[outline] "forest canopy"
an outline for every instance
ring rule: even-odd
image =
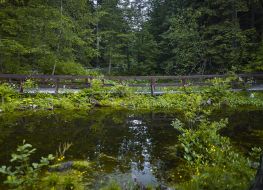
[[[263,71],[263,1],[259,0],[153,0],[0,0],[0,73],[28,73],[51,74],[86,74],[88,69],[99,69],[108,74],[119,74],[146,75],[159,74],[163,75],[225,73],[230,71],[237,72],[256,72]]]

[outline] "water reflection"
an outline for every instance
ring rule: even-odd
[[[152,153],[151,149],[153,148],[152,145],[152,140],[149,133],[148,128],[144,123],[143,125],[143,121],[134,119],[129,122],[131,123],[129,126],[129,132],[133,134],[134,138],[131,139],[129,144],[128,145],[128,150],[133,151],[138,150],[138,151],[133,159],[132,157],[131,164],[131,171],[133,180],[144,186],[146,186],[149,184],[155,185],[157,184],[157,180],[153,173],[153,167],[151,163],[150,162],[150,158]],[[139,156],[140,160],[136,160]]]
[[[55,154],[59,144],[66,142],[72,142],[72,146],[66,154],[67,159],[71,160],[78,159],[90,160],[95,163],[97,168],[97,175],[94,174],[95,182],[92,186],[96,189],[108,181],[112,179],[116,180],[123,184],[127,184],[134,181],[144,186],[150,185],[155,186],[162,184],[168,185],[172,180],[168,173],[175,171],[178,164],[167,152],[169,146],[174,146],[177,142],[177,131],[171,127],[171,121],[180,115],[175,114],[153,113],[139,113],[129,111],[105,109],[100,109],[87,112],[23,112],[13,113],[9,115],[0,115],[0,165],[5,164],[10,159],[10,155],[17,145],[22,143],[23,139],[37,148],[37,153],[33,155],[33,159],[39,159],[39,157],[51,153]],[[243,142],[248,139],[248,134],[255,134],[250,130],[257,131],[262,130],[260,125],[263,121],[262,112],[241,113],[223,114],[216,117],[230,117],[230,129],[234,129],[235,137],[231,138],[238,143],[241,137]],[[244,129],[248,126],[249,133],[243,130],[247,137],[236,135],[239,132],[235,130],[239,126]],[[253,146],[262,142],[263,135],[262,134],[257,142],[253,141]],[[231,130],[226,132],[230,137],[232,133]]]
[[[155,176],[156,171],[163,173],[158,165],[161,161],[165,163],[165,159],[160,156],[166,147],[176,144],[176,138],[177,132],[170,125],[174,115],[165,114],[139,113],[106,109],[101,110],[93,110],[88,113],[46,112],[25,113],[21,115],[20,113],[15,117],[7,115],[0,117],[2,132],[7,135],[0,136],[0,160],[2,165],[7,162],[12,151],[25,139],[39,150],[32,158],[37,160],[41,155],[45,155],[56,152],[58,145],[64,142],[73,142],[72,146],[66,154],[67,159],[83,159],[95,162],[99,172],[97,179],[104,182],[113,178],[117,178],[117,180],[134,181],[142,185],[157,185],[160,180]],[[119,179],[120,175],[122,179]]]

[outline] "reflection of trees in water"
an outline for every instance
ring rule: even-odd
[[[152,149],[152,142],[151,137],[148,132],[148,127],[146,126],[144,121],[135,117],[130,117],[127,122],[127,127],[130,134],[130,138],[125,138],[122,143],[119,150],[119,157],[123,163],[130,166],[131,173],[133,178],[140,183],[145,184],[151,183],[153,184],[157,182],[153,174],[153,168],[150,162],[151,155]]]
[[[100,109],[102,110],[93,110],[88,113],[84,112],[24,112],[24,114],[19,113],[16,117],[11,116],[7,119],[8,122],[0,125],[8,125],[8,123],[13,123],[13,127],[7,128],[8,135],[2,137],[2,142],[0,148],[0,160],[3,159],[9,160],[9,155],[24,138],[35,147],[37,148],[37,154],[33,155],[33,159],[37,159],[41,156],[56,152],[59,144],[65,142],[73,142],[72,146],[66,154],[66,158],[96,160],[101,167],[105,167],[108,172],[118,170],[125,173],[132,169],[144,172],[144,170],[152,170],[150,163],[158,163],[158,151],[154,150],[156,146],[156,141],[164,136],[158,138],[159,132],[150,126],[156,121],[152,122],[151,114],[145,114],[139,115],[138,113],[134,114],[121,110]],[[153,140],[155,142],[155,146],[151,145]],[[115,162],[110,158],[116,158]],[[0,120],[5,121],[0,116]],[[170,124],[170,120],[166,126]],[[3,146],[5,149],[3,152]]]
[[[171,114],[143,113],[119,110],[104,109],[94,110],[87,112],[78,112],[58,111],[52,112],[48,111],[26,112],[20,112],[9,114],[2,114],[0,117],[0,126],[1,130],[0,137],[0,163],[10,160],[10,155],[24,139],[38,149],[37,153],[33,155],[33,159],[39,159],[40,156],[55,153],[60,143],[67,142],[73,142],[72,146],[66,154],[69,159],[89,159],[94,161],[98,161],[98,165],[105,168],[106,172],[112,172],[116,170],[125,173],[132,171],[137,175],[154,173],[155,177],[160,181],[164,180],[166,172],[175,167],[167,152],[167,147],[175,145],[177,133],[170,125],[172,119],[177,116]],[[257,129],[261,127],[262,116],[262,112],[234,113],[230,118],[230,124],[233,126],[242,126],[243,130],[248,125]]]
[[[263,146],[263,135],[262,128],[263,116],[263,112],[260,110],[256,111],[252,111],[242,110],[244,111],[236,112],[222,112],[218,114],[218,117],[225,118],[223,117],[228,117],[229,119],[229,127],[225,128],[221,131],[222,134],[228,136],[231,140],[238,148],[244,152],[248,152],[252,148],[256,146],[261,147]]]

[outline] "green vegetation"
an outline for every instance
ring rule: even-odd
[[[108,106],[121,109],[152,110],[167,112],[182,113],[182,122],[177,119],[172,124],[180,133],[178,144],[171,147],[169,155],[173,158],[179,159],[184,164],[180,164],[177,169],[178,173],[175,175],[178,182],[175,188],[184,190],[213,189],[247,189],[254,177],[255,170],[252,166],[257,160],[261,151],[261,148],[254,148],[251,152],[251,157],[246,155],[235,148],[228,138],[220,135],[220,131],[227,126],[227,119],[216,121],[210,119],[210,115],[223,108],[239,109],[244,108],[262,109],[263,103],[263,98],[262,93],[253,93],[253,96],[249,93],[245,91],[241,92],[231,92],[229,82],[232,80],[215,79],[209,82],[213,85],[196,89],[192,87],[179,87],[180,93],[172,94],[165,94],[162,96],[151,97],[153,96],[135,94],[131,89],[126,86],[115,83],[114,86],[102,88],[103,83],[99,80],[94,80],[91,88],[75,93],[52,95],[36,93],[37,94],[19,94],[12,89],[9,85],[4,84],[0,86],[0,93],[4,100],[1,104],[1,110],[7,113],[11,111],[18,110],[38,109],[39,110],[60,109],[69,110],[83,110],[92,109],[92,106]],[[30,156],[36,149],[31,149],[31,145],[25,143],[17,148],[17,154],[12,154],[12,158],[11,162],[17,161],[20,165],[14,169],[10,167],[3,166],[0,171],[7,176],[5,183],[11,187],[23,189],[30,187],[37,190],[37,187],[59,189],[85,189],[83,175],[94,173],[92,163],[83,160],[64,162],[65,156],[65,152],[71,147],[72,143],[67,143],[60,145],[56,161],[50,166],[50,161],[54,159],[51,155],[47,158],[42,158],[40,163],[34,163],[30,165]],[[121,189],[121,185],[116,182],[113,182],[102,189]],[[34,82],[30,81],[27,84],[29,88],[34,86]],[[131,189],[137,189],[136,183]],[[115,159],[106,155],[107,159]]]
[[[9,185],[11,188],[18,189],[28,189],[30,188],[35,189],[37,186],[38,181],[39,183],[41,173],[43,168],[49,165],[50,163],[54,158],[51,154],[46,158],[42,157],[39,163],[34,163],[30,164],[30,160],[29,159],[32,153],[33,154],[36,150],[37,149],[32,149],[32,145],[28,144],[27,145],[24,140],[22,145],[17,147],[17,153],[12,154],[12,158],[9,162],[18,164],[13,168],[12,166],[6,167],[8,166],[2,166],[0,169],[0,173],[1,173],[7,176],[6,181],[5,179],[4,183]]]
[[[52,160],[54,162],[55,158],[51,154],[46,158],[42,157],[39,163],[34,163],[30,164],[31,160],[30,159],[31,155],[36,151],[31,144],[26,144],[24,140],[22,145],[18,146],[17,153],[13,153],[10,162],[18,164],[13,168],[13,166],[3,166],[0,168],[0,172],[6,176],[6,180],[3,182],[13,189],[19,190],[36,189],[60,189],[66,190],[73,189],[80,190],[84,189],[84,185],[82,179],[83,175],[89,171],[91,173],[91,164],[87,161],[74,161],[69,164],[67,168],[62,169],[66,171],[55,171],[64,163],[60,163],[63,159],[59,158],[56,164],[51,165]]]
[[[3,127],[13,127],[18,113],[11,115],[16,111],[33,111],[37,117],[52,110],[69,111],[72,115],[63,115],[65,122],[80,118],[74,113],[91,110],[95,107],[105,107],[144,111],[178,113],[183,116],[172,123],[179,133],[179,143],[170,147],[170,157],[185,164],[179,166],[176,174],[170,175],[177,180],[176,188],[184,190],[215,190],[219,189],[240,190],[247,189],[255,173],[255,168],[251,167],[262,151],[262,147],[252,149],[250,153],[245,154],[234,146],[227,137],[221,135],[222,129],[227,128],[228,119],[213,120],[211,116],[222,109],[229,108],[233,110],[244,109],[263,109],[263,94],[259,92],[248,92],[245,85],[241,86],[242,91],[236,92],[231,91],[231,81],[246,83],[235,77],[205,81],[211,85],[198,87],[188,84],[182,87],[169,87],[161,89],[166,93],[161,96],[139,95],[137,91],[145,91],[145,87],[134,89],[118,82],[102,80],[103,74],[112,75],[179,75],[202,74],[226,74],[263,71],[263,3],[259,0],[202,0],[106,0],[0,0],[0,73],[9,74],[87,75],[96,77],[92,82],[91,87],[75,93],[69,92],[62,94],[28,93],[33,89],[38,89],[37,83],[29,79],[23,84],[24,92],[19,94],[17,85],[0,83],[0,114],[5,114]],[[11,157],[11,166],[1,166],[0,171],[7,179],[3,182],[11,189],[50,189],[54,190],[85,189],[89,182],[86,177],[94,172],[92,163],[84,160],[65,161],[65,152],[71,147],[71,143],[60,144],[55,160],[52,155],[41,158],[37,164],[31,156],[37,150],[24,142]],[[97,157],[102,162],[117,163],[116,157],[102,153]],[[122,189],[122,185],[113,181],[102,189]],[[92,125],[92,132],[104,135],[98,126]],[[1,138],[10,135],[1,133]],[[107,119],[107,115],[98,116]],[[135,185],[132,189],[140,188]],[[154,189],[153,186],[145,189]]]
[[[232,92],[230,89],[228,84],[224,81],[216,79],[212,86],[199,89],[197,92],[190,87],[182,88],[180,93],[172,94],[167,93],[161,96],[152,97],[148,95],[134,95],[126,97],[120,98],[114,98],[101,100],[101,104],[107,106],[118,107],[122,107],[130,109],[143,110],[170,111],[184,112],[185,117],[189,120],[194,119],[198,115],[202,113],[209,113],[222,108],[227,107],[239,109],[241,107],[254,107],[261,108],[263,104],[262,97],[263,99],[262,93],[253,93],[252,98],[249,93],[243,92]]]
[[[1,111],[8,112],[16,110],[40,109],[44,110],[42,109],[52,110],[56,108],[67,109],[69,110],[74,109],[89,109],[91,104],[90,105],[89,99],[86,98],[83,93],[73,94],[66,94],[62,95],[54,96],[50,94],[41,93],[31,94],[24,94],[22,95],[17,92],[10,86],[6,84],[2,84],[1,86],[0,84],[0,92],[2,99],[2,103],[0,106]],[[28,84],[31,82],[27,82],[25,87],[33,85],[34,84]]]
[[[233,79],[214,79],[208,82],[212,84],[212,85],[205,87],[182,87],[175,89],[179,92],[174,94],[169,93],[159,96],[153,97],[149,95],[144,95],[136,94],[132,88],[111,81],[107,82],[113,85],[104,87],[102,81],[98,79],[94,79],[90,88],[88,88],[76,93],[69,93],[53,95],[51,94],[41,93],[29,94],[30,93],[21,94],[17,93],[14,88],[7,84],[0,85],[0,94],[3,102],[0,105],[0,110],[6,112],[17,110],[26,110],[30,109],[45,110],[61,109],[70,110],[87,110],[94,106],[109,106],[122,108],[148,110],[156,110],[183,111],[188,119],[194,118],[196,114],[203,112],[210,112],[223,106],[233,107],[232,108],[245,106],[258,107],[262,107],[262,94],[258,92],[250,94],[245,91],[241,92],[232,92],[229,84]],[[30,88],[35,85],[33,81],[26,81],[26,88]]]
[[[227,123],[227,120],[222,120],[218,122],[210,122],[206,120],[200,120],[197,126],[189,129],[175,124],[172,125],[182,132],[182,134],[179,138],[179,145],[176,149],[183,154],[182,155],[188,165],[187,175],[191,174],[189,181],[181,183],[177,188],[180,189],[189,189],[193,190],[204,189],[244,189],[248,189],[256,171],[251,168],[252,161],[248,159],[242,154],[237,152],[231,144],[228,138],[222,137],[219,133],[222,128],[226,127]]]
[[[231,70],[236,72],[249,71],[262,71],[262,26],[263,6],[261,1],[252,0],[248,2],[244,0],[234,1],[225,0],[205,1],[189,0],[137,0],[133,2],[126,0],[91,1],[81,0],[55,0],[51,1],[39,0],[1,0],[0,5],[0,21],[1,25],[0,32],[0,73],[7,73],[74,74],[72,75],[91,74],[86,68],[98,68],[108,74],[131,74],[135,75],[168,74],[217,73],[225,73]]]

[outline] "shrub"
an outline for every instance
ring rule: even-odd
[[[40,178],[40,174],[42,170],[44,167],[49,165],[51,160],[55,159],[54,158],[51,154],[46,157],[42,157],[39,163],[34,163],[30,164],[30,156],[37,150],[31,147],[33,146],[29,144],[27,144],[23,140],[23,144],[17,148],[17,153],[12,153],[12,158],[9,162],[18,164],[14,167],[10,166],[2,166],[0,169],[0,173],[1,173],[7,176],[6,180],[3,182],[12,188],[19,189],[32,189],[36,188],[38,183],[39,183]]]
[[[0,84],[0,95],[2,104],[3,104],[7,101],[10,101],[11,97],[12,96],[16,94],[15,90],[8,84],[3,83],[5,84]]]
[[[193,175],[191,176],[191,180],[185,182],[178,185],[178,190],[195,190],[199,189],[214,190],[228,189],[233,190],[237,189],[242,190],[248,189],[250,183],[255,172],[254,170],[250,168],[250,161],[241,154],[236,152],[232,146],[228,138],[220,136],[219,130],[226,126],[228,120],[222,120],[219,122],[209,122],[206,120],[202,120],[200,125],[189,129],[180,127],[182,134],[179,138],[180,145],[177,147],[177,151],[182,153],[183,157],[192,170]]]

